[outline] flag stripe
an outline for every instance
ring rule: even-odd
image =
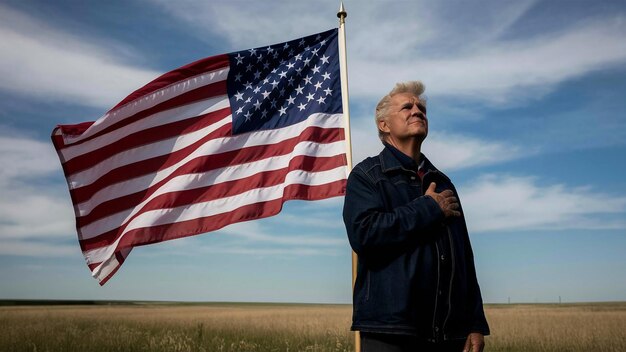
[[[332,137],[324,141],[325,145],[314,142],[303,141],[298,143],[290,154],[276,156],[235,165],[229,165],[225,162],[229,158],[223,159],[222,163],[212,161],[208,158],[201,158],[195,159],[191,162],[157,183],[143,190],[123,195],[116,196],[110,194],[111,199],[101,202],[89,209],[92,203],[85,204],[86,207],[79,209],[80,214],[86,214],[77,218],[77,227],[82,227],[112,214],[117,218],[121,216],[120,212],[129,209],[142,209],[144,204],[153,198],[164,193],[182,191],[186,189],[196,189],[210,185],[215,185],[233,180],[237,180],[252,176],[265,170],[277,170],[289,166],[292,170],[299,164],[294,164],[292,159],[304,156],[316,156],[324,158],[335,156],[343,157],[344,146],[341,131],[336,131]],[[83,229],[83,238],[91,238],[90,232]]]
[[[71,127],[66,130],[66,126],[58,126],[64,134],[64,145],[77,145],[85,141],[90,139],[122,121],[141,113],[146,110],[151,110],[156,106],[173,99],[186,93],[211,84],[224,81],[228,74],[229,70],[227,57],[219,56],[212,59],[219,59],[218,64],[205,72],[200,72],[196,75],[188,77],[181,77],[181,81],[160,82],[158,78],[132,94],[102,117],[96,121],[79,135],[74,134],[78,131],[73,131]],[[151,92],[141,96],[132,97],[138,92],[145,89]],[[157,88],[164,84],[165,87]],[[206,58],[207,61],[212,58]],[[223,90],[221,94],[225,94]]]
[[[292,159],[290,165],[281,169],[259,173],[247,178],[196,188],[190,188],[184,191],[170,192],[158,195],[143,203],[140,211],[131,211],[123,212],[83,228],[83,234],[88,232],[89,227],[100,229],[101,228],[112,227],[113,229],[101,235],[81,240],[81,246],[83,250],[90,250],[111,242],[123,231],[125,231],[124,225],[132,221],[143,213],[154,210],[179,207],[185,205],[233,196],[243,193],[251,188],[269,187],[281,184],[285,181],[288,170],[300,170],[312,173],[332,170],[344,166],[346,162],[344,155],[334,157],[320,158],[305,156]],[[114,227],[121,222],[122,227]]]
[[[276,131],[264,131],[253,136],[243,135],[226,138],[217,138],[228,132],[226,126],[219,130],[202,138],[191,145],[172,153],[140,161],[136,161],[140,152],[129,151],[130,160],[122,160],[117,163],[126,165],[110,171],[106,169],[95,183],[88,186],[77,188],[73,183],[74,177],[68,177],[72,195],[81,211],[80,215],[85,215],[83,203],[97,204],[111,197],[133,193],[160,181],[190,161],[196,158],[212,155],[217,151],[225,158],[239,158],[230,162],[237,164],[252,160],[252,156],[270,156],[289,153],[288,147],[297,144],[298,138],[305,140],[319,136],[323,138],[326,134],[319,134],[319,127],[325,127],[329,131],[341,125],[341,115],[329,116],[325,115],[307,120],[312,127],[305,128],[299,136],[297,128],[282,128],[279,133],[271,133]],[[157,143],[140,148],[151,154],[153,150],[159,150],[161,146]],[[133,189],[129,190],[122,181],[132,179]],[[273,140],[276,145],[271,148],[264,148]],[[179,149],[175,146],[170,146],[172,150]],[[185,141],[185,137],[181,137],[181,141]],[[246,153],[240,152],[244,148]]]
[[[73,147],[62,150],[65,160],[66,167],[70,175],[91,166],[111,156],[134,147],[175,136],[179,132],[186,131],[186,133],[197,130],[197,127],[205,127],[216,120],[223,118],[230,114],[230,108],[226,96],[219,96],[152,115],[148,121],[139,121],[120,129],[85,142],[80,148]],[[75,162],[83,167],[74,166]]]
[[[230,223],[248,220],[247,213],[237,218],[230,218],[235,210],[249,205],[250,200],[254,199],[254,204],[277,200],[281,202],[291,199],[314,199],[307,196],[320,196],[328,194],[342,195],[345,188],[345,180],[340,180],[338,184],[334,184],[335,180],[345,174],[345,166],[327,171],[314,173],[298,170],[293,171],[288,174],[284,184],[261,188],[252,189],[234,196],[172,208],[155,210],[143,213],[127,224],[124,232],[109,245],[90,250],[83,251],[88,263],[103,262],[112,256],[117,249],[133,246],[152,243],[154,238],[170,239],[188,236],[188,232],[170,231],[163,233],[159,233],[158,228],[163,225],[168,225],[209,217],[224,215],[230,220],[224,223],[220,221],[204,224],[201,229],[201,233],[216,230]],[[316,191],[300,186],[324,186],[329,183],[335,185],[334,190],[323,187]],[[136,237],[137,230],[149,228],[147,237]],[[261,211],[257,207],[256,212]]]

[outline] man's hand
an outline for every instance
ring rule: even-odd
[[[484,348],[485,345],[484,340],[484,336],[480,333],[470,333],[467,338],[466,341],[463,351],[464,352],[482,352]]]
[[[454,193],[450,190],[445,190],[440,193],[435,193],[436,185],[433,181],[429,186],[425,193],[427,195],[433,198],[437,202],[444,213],[446,217],[458,216],[462,215],[458,210],[460,206],[456,197],[454,197]]]

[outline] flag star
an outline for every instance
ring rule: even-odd
[[[261,102],[257,99],[255,103],[253,105],[255,108],[255,110],[259,110],[261,105],[262,105],[262,102]]]
[[[266,89],[265,91],[260,94],[262,94],[264,99],[265,99],[270,95],[270,91],[269,93]]]
[[[299,94],[303,94],[303,91],[304,87],[301,87],[300,85],[296,88],[295,89],[298,95]]]
[[[253,115],[249,112],[251,111],[247,111],[245,115],[244,113],[245,119],[246,117],[245,121],[247,122],[250,121],[250,117]]]
[[[314,100],[314,95],[313,93],[309,93],[306,98],[307,98],[307,102],[308,101]]]
[[[256,86],[253,91],[255,94],[259,93],[260,89],[260,86]]]
[[[331,95],[332,97],[332,90],[328,88],[324,90],[324,91],[326,95]]]
[[[243,110],[243,106],[239,107],[236,111],[236,114],[241,114]]]
[[[275,68],[271,70],[271,73],[274,74],[278,71],[278,67],[273,67]]]
[[[269,69],[270,65],[270,64],[269,62],[265,62],[263,63],[263,67],[265,70]]]
[[[268,54],[271,53],[273,53],[274,49],[270,46],[268,46],[266,50],[267,50]]]
[[[311,52],[313,56],[317,56],[319,49],[320,48],[314,48],[316,49],[312,49]]]
[[[254,78],[257,79],[259,79],[261,75],[261,72],[257,70],[254,74]]]
[[[295,63],[288,63],[287,65],[288,69],[292,69],[295,65]]]
[[[295,104],[295,97],[290,97],[288,98],[287,99],[288,105]]]
[[[244,57],[243,57],[239,52],[235,58],[237,61],[237,65],[242,64],[243,62]]]
[[[322,76],[324,79],[325,80],[330,79],[330,75],[327,71],[326,73],[322,74]]]
[[[247,89],[252,89],[252,84],[251,82],[247,82],[243,84],[246,90]]]
[[[266,77],[263,81],[263,84],[268,84],[269,82],[269,78]]]
[[[257,58],[257,62],[261,62],[263,57],[262,53],[261,55],[260,53],[259,56]]]
[[[301,72],[303,68],[301,67],[297,68],[296,69],[297,75],[301,75]]]
[[[302,103],[301,104],[297,106],[300,111],[302,111],[306,108],[306,104]]]
[[[298,61],[302,59],[302,55],[301,54],[297,54],[295,57],[296,61]]]
[[[287,43],[285,43],[283,48],[284,50],[288,48],[289,48],[289,44]]]
[[[246,67],[246,72],[248,72],[252,70],[253,66],[253,65],[249,63]]]
[[[315,73],[319,73],[320,69],[320,67],[316,65],[312,68],[312,71]]]
[[[274,52],[272,56],[274,58],[272,59],[277,59],[279,56],[278,52]]]
[[[325,104],[325,99],[327,98],[320,96],[318,100],[317,101],[320,105],[323,104]]]
[[[285,78],[287,74],[287,72],[283,71],[282,71],[278,74],[281,78]]]
[[[286,112],[287,108],[283,106],[283,108],[282,106],[279,110],[279,116],[281,116],[285,114],[286,114]]]
[[[307,58],[303,60],[304,66],[308,66],[311,60],[310,58]]]
[[[270,84],[272,85],[272,89],[274,89],[278,86],[279,82],[278,82],[274,79]]]
[[[328,64],[329,62],[329,58],[331,57],[324,55],[319,59],[325,64]]]
[[[264,109],[261,113],[261,118],[265,118],[266,117],[268,112],[265,110]]]
[[[246,103],[250,103],[251,101],[251,97],[249,97],[243,102]]]
[[[327,40],[325,39],[321,41],[320,42],[320,46],[322,46],[326,44]]]
[[[305,51],[309,51],[310,49],[309,45],[308,47],[307,45],[304,49]]]
[[[285,92],[285,89],[283,88],[281,88],[279,92],[279,96],[281,97],[284,96]]]
[[[235,75],[235,82],[240,82],[242,77],[242,74],[239,73]]]
[[[239,92],[235,94],[236,101],[243,100],[243,93],[241,92]]]
[[[295,85],[294,84],[294,79],[293,77],[289,77],[288,81],[288,85],[291,86]]]
[[[276,107],[277,101],[274,99],[273,98],[270,102],[271,108],[275,109]]]
[[[256,49],[252,48],[254,49],[249,49],[249,50],[251,54],[251,56],[255,56],[256,54]]]
[[[304,78],[304,80],[306,83],[307,84],[311,84],[312,78],[313,77],[308,76]]]
[[[320,82],[319,80],[314,86],[316,91],[321,88],[322,84],[321,80]]]
[[[292,49],[291,48],[288,54],[289,57],[290,55],[290,57],[294,55],[294,50]]]
[[[315,41],[319,41],[321,39],[321,35],[319,34],[318,34],[315,39]]]
[[[304,46],[305,45],[305,41],[303,37],[299,43],[299,46]]]

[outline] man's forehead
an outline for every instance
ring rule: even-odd
[[[397,104],[412,103],[417,104],[421,102],[421,101],[419,97],[411,93],[398,93],[392,96],[391,97],[391,102]]]

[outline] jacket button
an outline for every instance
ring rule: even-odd
[[[445,261],[445,255],[441,255],[440,259],[442,260],[440,261]]]
[[[439,328],[437,327],[435,327],[435,332],[438,332],[439,330]]]
[[[438,295],[442,296],[440,295],[442,295],[442,291],[440,289],[438,292]]]
[[[411,180],[415,180],[417,178],[415,176],[411,176],[410,178]]]

